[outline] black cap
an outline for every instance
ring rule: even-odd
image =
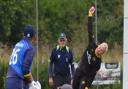
[[[66,37],[65,33],[60,33],[59,38],[60,39],[65,39]]]
[[[24,28],[24,36],[27,37],[33,37],[36,33],[36,32],[32,25],[26,25]]]

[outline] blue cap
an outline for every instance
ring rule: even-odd
[[[60,33],[59,38],[60,39],[65,39],[66,37],[65,33]]]
[[[24,36],[27,37],[33,37],[34,36],[36,32],[32,25],[26,25],[24,28]]]

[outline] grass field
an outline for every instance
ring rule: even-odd
[[[44,89],[48,89],[48,70],[47,72],[48,64],[49,56],[51,51],[51,47],[50,47],[46,45],[44,46],[39,48],[38,63],[39,63],[38,66],[39,70],[38,68],[39,74],[38,73],[39,77],[39,80],[43,88]],[[11,54],[11,49],[5,51],[8,51],[4,53],[6,54],[2,54],[0,57],[0,89],[5,89],[4,87],[6,75],[8,63],[10,52]],[[122,54],[123,56],[122,48],[119,46],[118,46],[108,51],[108,52],[105,56],[104,54],[103,61],[104,62],[122,62],[122,57],[123,59]],[[84,50],[81,46],[77,46],[77,48],[75,47],[73,47],[73,51],[75,56],[74,57],[74,58],[76,62],[79,61],[80,58]],[[90,89],[121,89],[121,84],[115,84],[113,85],[109,85],[105,86],[107,85],[98,86],[94,86]],[[35,56],[35,59],[33,63],[33,69],[32,73],[34,77],[35,81],[37,78],[37,61]],[[0,50],[1,52],[1,48]]]

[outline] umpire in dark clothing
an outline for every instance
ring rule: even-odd
[[[49,85],[53,87],[53,89],[56,89],[64,84],[69,84],[71,83],[71,79],[74,71],[73,58],[73,54],[71,50],[70,50],[68,46],[66,46],[67,39],[65,34],[64,33],[60,33],[60,35],[58,39],[58,44],[52,51],[49,64],[49,70],[48,68],[49,74]],[[54,69],[53,71],[53,67],[54,65]]]
[[[93,34],[93,30],[92,26],[93,28],[92,16],[95,10],[95,7],[93,6],[89,9],[88,18],[88,41],[89,43],[83,54],[83,56],[82,56],[80,61],[79,66],[76,70],[75,75],[74,73],[73,84],[73,89],[86,89],[90,88],[91,85],[94,79],[97,72],[100,68],[101,62],[102,61],[101,58],[103,54],[107,51],[108,47],[107,43],[102,43],[99,45],[96,44],[94,38]]]

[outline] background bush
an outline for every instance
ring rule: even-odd
[[[80,58],[87,44],[87,13],[89,8],[93,3],[94,5],[95,0],[39,0],[39,48],[39,79],[44,89],[48,89],[48,85],[47,80],[48,78],[47,71],[49,55],[53,46],[55,46],[58,35],[61,32],[65,32],[68,38],[68,44],[71,48],[73,50],[74,54],[75,61],[79,61]],[[122,57],[122,53],[123,25],[123,0],[97,0],[97,9],[98,13],[97,17],[98,21],[97,25],[98,27],[98,41],[100,42],[105,41],[109,43],[109,50],[108,55],[106,55],[104,59],[108,59],[102,61],[121,61]],[[21,39],[23,27],[27,24],[32,24],[36,29],[35,14],[35,0],[0,0],[0,47],[2,43],[4,45],[2,46],[8,45],[11,47],[13,47],[15,43]],[[8,63],[9,56],[11,52],[12,48],[8,48],[6,54],[8,54],[0,58],[0,89],[4,89],[6,74]],[[99,87],[99,89],[121,89],[119,84],[115,84],[117,85],[103,86]],[[33,64],[33,73],[35,80],[37,75],[36,61],[36,57],[35,60]],[[94,27],[95,25],[95,17],[94,19]],[[1,49],[0,50],[4,48],[0,48]],[[115,60],[112,59],[117,59]]]

